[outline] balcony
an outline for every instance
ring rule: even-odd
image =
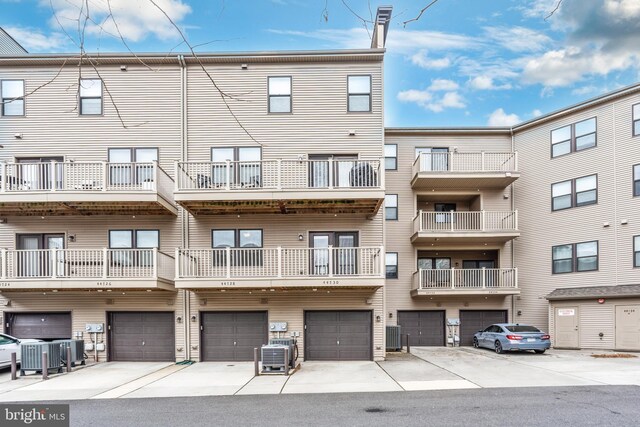
[[[379,288],[385,284],[384,247],[365,247],[343,248],[331,247],[319,249],[274,247],[267,248],[176,249],[176,288],[198,289],[273,288],[303,289],[352,287],[359,288]]]
[[[517,152],[499,153],[482,152],[472,153],[446,152],[433,152],[431,153],[420,153],[413,164],[412,185],[413,189],[470,189],[493,188],[505,188],[519,177]]]
[[[379,160],[330,160],[271,160],[240,162],[235,161],[219,162],[178,162],[176,168],[177,172],[175,200],[194,215],[215,214],[359,214],[371,217],[376,214],[384,199],[384,174]]]
[[[518,274],[516,268],[493,268],[471,269],[453,269],[421,269],[414,273],[413,282],[412,296],[423,296],[444,295],[448,296],[465,295],[512,295],[519,294],[518,283]]]
[[[60,290],[101,289],[107,291],[129,289],[153,289],[174,290],[175,262],[174,257],[154,249],[94,249],[0,250],[0,264],[1,268],[0,287],[3,291],[16,290]]]
[[[482,243],[504,243],[521,235],[518,229],[518,211],[512,211],[457,211],[443,212],[419,211],[413,222],[413,234],[410,241],[415,244],[422,244],[438,242],[440,244],[446,243],[457,244]]]
[[[45,163],[3,163],[0,169],[0,215],[6,216],[17,215],[23,216],[74,215],[177,215],[177,208],[173,200],[173,179],[156,163],[64,162],[47,162]]]

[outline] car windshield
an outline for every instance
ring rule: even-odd
[[[524,325],[510,325],[505,327],[508,331],[516,333],[528,332],[532,332],[537,333],[541,332],[540,330],[532,326]]]

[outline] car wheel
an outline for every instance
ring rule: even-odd
[[[546,350],[544,349],[540,350],[534,350],[536,354],[544,354]]]
[[[475,348],[479,348],[479,343],[477,338],[475,336],[473,339],[473,347]]]
[[[502,354],[503,352],[503,348],[501,343],[499,342],[501,341],[496,340],[495,343],[495,352],[498,354]]]

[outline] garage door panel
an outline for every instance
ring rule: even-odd
[[[445,312],[440,310],[431,310],[429,311],[398,311],[398,323],[401,327],[402,334],[409,334],[411,346],[441,346],[445,345]]]
[[[201,333],[201,357],[203,361],[252,361],[254,348],[258,348],[267,343],[268,337],[267,312],[201,312],[201,323],[203,327]]]
[[[7,313],[7,322],[9,325],[6,329],[7,333],[16,337],[25,339],[29,338],[50,340],[55,339],[70,339],[72,335],[71,318],[71,313],[50,313],[43,312],[39,313]]]
[[[492,324],[499,323],[503,323],[507,322],[507,310],[460,310],[460,345],[465,346],[471,346],[473,343],[473,335],[480,330],[484,329]]]
[[[109,324],[110,360],[115,361],[175,361],[175,333],[173,320],[174,316],[173,312],[114,312],[109,314]]]
[[[372,323],[370,311],[310,311],[305,313],[305,360],[371,360],[372,350]]]

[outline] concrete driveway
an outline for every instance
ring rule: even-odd
[[[0,402],[20,401],[92,399],[141,398],[262,394],[338,393],[347,392],[378,392],[505,387],[570,386],[601,385],[640,385],[640,358],[626,359],[594,359],[590,352],[553,350],[543,355],[520,353],[499,355],[487,350],[468,348],[412,348],[412,354],[389,353],[385,362],[302,362],[300,368],[290,376],[274,375],[253,376],[253,362],[232,363],[212,362],[199,363],[189,366],[166,363],[125,362],[103,363],[77,370],[69,374],[54,375],[49,381],[41,381],[36,375],[10,381],[8,372],[0,372]]]

